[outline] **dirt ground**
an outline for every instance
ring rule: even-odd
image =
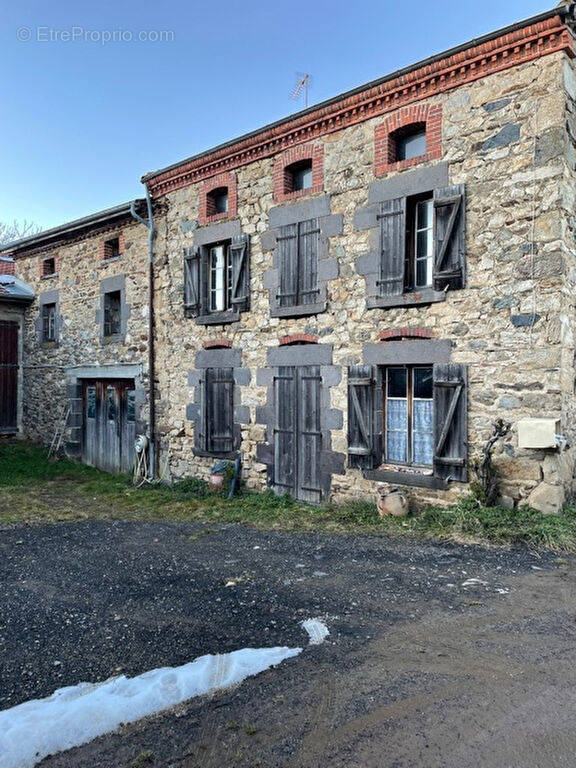
[[[102,680],[121,671],[131,676],[159,666],[182,664],[204,653],[224,652],[248,646],[307,645],[299,621],[320,615],[331,630],[328,641],[227,691],[192,702],[42,762],[46,768],[134,767],[189,768],[320,768],[428,768],[549,768],[574,765],[576,750],[576,622],[574,560],[543,554],[374,536],[343,536],[258,531],[242,526],[206,526],[189,524],[88,522],[5,528],[0,538],[0,705],[2,709],[83,680]]]

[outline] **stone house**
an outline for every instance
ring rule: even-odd
[[[415,500],[448,503],[469,489],[470,465],[500,417],[513,423],[496,456],[504,503],[528,502],[543,510],[557,509],[572,492],[574,461],[574,283],[576,279],[574,12],[564,5],[433,57],[142,178],[154,206],[154,291],[148,292],[146,230],[132,218],[127,204],[5,247],[17,262],[17,272],[37,293],[23,328],[24,357],[22,434],[46,441],[63,413],[68,420],[68,451],[104,468],[127,468],[132,460],[129,445],[134,435],[150,429],[149,359],[155,363],[154,423],[161,473],[174,479],[193,474],[207,476],[216,459],[241,456],[246,484],[255,489],[273,488],[310,502],[372,495],[377,488],[400,487]],[[155,331],[152,357],[147,330],[151,298]]]

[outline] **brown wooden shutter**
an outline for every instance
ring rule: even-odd
[[[433,281],[435,290],[458,289],[464,287],[465,281],[466,256],[465,239],[465,185],[457,185],[435,190],[434,195],[434,264]]]
[[[467,426],[467,369],[465,365],[457,364],[436,364],[433,369],[434,375],[434,394],[435,440],[434,462],[435,474],[441,478],[467,482],[467,447],[468,443]]]
[[[401,295],[404,291],[405,253],[406,221],[406,197],[382,202],[378,216],[380,227],[380,245],[381,259],[380,278],[379,283],[381,296]]]
[[[275,405],[274,450],[274,485],[279,492],[293,494],[296,488],[297,452],[297,376],[295,367],[279,367],[274,380]]]
[[[248,311],[250,304],[250,266],[249,243],[249,235],[243,234],[232,238],[230,246],[230,256],[232,268],[232,289],[231,302],[234,309],[238,311]]]
[[[184,249],[184,305],[185,311],[188,316],[199,316],[201,309],[201,271],[200,266],[201,252],[199,247],[189,247]]]
[[[297,304],[313,304],[317,302],[319,293],[317,277],[318,257],[318,250],[320,230],[317,218],[299,223],[298,242],[298,264],[297,268],[298,278],[298,291]]]
[[[279,272],[279,290],[277,296],[279,307],[295,306],[298,301],[298,228],[296,224],[279,227],[277,238],[277,260]]]
[[[375,433],[376,373],[371,365],[360,365],[348,367],[348,462],[350,467],[369,469],[375,468],[380,462],[381,454],[379,437]]]
[[[233,368],[211,368],[206,370],[206,422],[207,450],[211,453],[218,455],[231,453],[234,448],[234,405],[233,401],[234,389]]]

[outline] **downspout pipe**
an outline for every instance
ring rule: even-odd
[[[130,211],[132,217],[148,229],[148,365],[149,387],[149,422],[148,429],[149,451],[149,471],[151,480],[156,479],[157,460],[155,418],[155,325],[154,302],[154,242],[156,233],[153,216],[152,203],[149,191],[146,186],[147,221],[136,212],[135,200],[131,202]]]

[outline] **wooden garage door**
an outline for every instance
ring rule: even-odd
[[[134,457],[135,421],[134,382],[127,380],[83,381],[83,459],[85,463],[108,472],[126,472],[132,470]]]
[[[18,323],[9,321],[0,321],[0,433],[11,433],[17,430],[18,380]]]

